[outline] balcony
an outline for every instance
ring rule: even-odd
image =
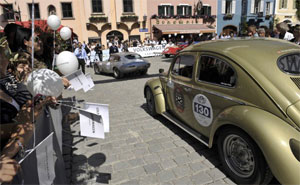
[[[138,20],[138,16],[134,15],[125,15],[121,16],[121,21],[124,22],[137,22]]]
[[[228,13],[226,14],[225,14],[223,18],[225,19],[223,20],[231,20],[233,18],[233,14]]]
[[[263,17],[263,12],[258,12],[257,15],[259,17]]]
[[[272,16],[273,15],[267,14],[265,17],[266,20],[269,20]]]
[[[89,19],[91,23],[95,23],[100,22],[98,23],[108,22],[108,17],[102,16],[93,16],[89,18]]]

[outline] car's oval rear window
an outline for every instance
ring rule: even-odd
[[[280,70],[281,70],[285,73],[292,75],[300,75],[300,53],[293,53],[295,54],[291,54],[283,56],[278,59],[277,64]]]

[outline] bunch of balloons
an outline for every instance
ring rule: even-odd
[[[27,88],[33,96],[39,95],[38,94],[46,96],[53,96],[57,97],[61,94],[63,90],[63,86],[62,79],[57,73],[51,70],[47,69],[40,69],[32,72],[29,76],[27,80]],[[68,75],[74,72],[78,69],[78,61],[76,56],[71,52],[67,51],[63,51],[57,56],[56,63],[58,70],[64,75]],[[55,15],[50,15],[47,20],[47,23],[50,28],[55,31],[60,28],[61,24],[61,20]],[[71,38],[72,30],[68,27],[63,27],[60,31],[60,35],[63,40],[67,40]]]

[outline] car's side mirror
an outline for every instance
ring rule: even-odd
[[[163,73],[164,71],[164,69],[159,69],[159,73]]]

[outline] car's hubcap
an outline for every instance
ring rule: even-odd
[[[114,74],[117,78],[118,75],[118,72],[115,68],[114,73]]]
[[[146,99],[148,108],[151,112],[153,109],[153,104],[152,95],[150,90],[147,90],[146,93]]]
[[[227,136],[224,141],[223,148],[223,149],[225,160],[230,169],[237,175],[243,178],[245,178],[249,177],[253,174],[255,166],[254,156],[252,151],[250,147],[246,141],[244,139],[237,135],[232,134]]]

